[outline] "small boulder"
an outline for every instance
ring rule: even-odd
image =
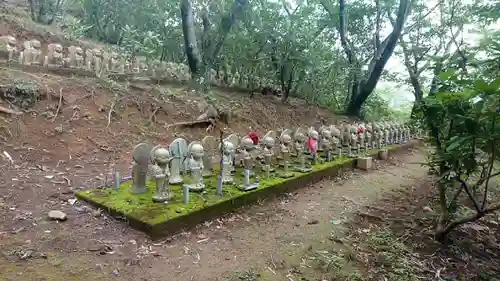
[[[63,221],[67,220],[67,216],[64,212],[57,210],[53,210],[48,213],[48,217],[52,220]]]

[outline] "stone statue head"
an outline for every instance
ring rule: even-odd
[[[17,43],[17,41],[15,37],[11,36],[7,36],[6,41],[7,44],[11,47],[15,47]]]
[[[319,139],[319,135],[317,131],[313,129],[312,128],[309,132],[309,137],[313,139],[317,140]]]
[[[31,42],[31,46],[36,49],[40,49],[41,48],[41,44],[40,41],[39,41],[35,39],[36,40],[32,40]]]
[[[332,138],[332,133],[329,129],[325,129],[322,131],[322,135],[324,139],[325,138],[329,140]]]
[[[285,145],[289,145],[292,141],[292,139],[290,135],[288,134],[283,134],[281,137],[281,142]]]
[[[266,136],[263,141],[265,147],[269,149],[273,148],[275,144],[275,140],[274,138],[270,136]]]
[[[253,140],[252,139],[248,137],[244,137],[243,139],[242,137],[241,143],[242,147],[246,150],[253,150],[254,146]]]
[[[195,159],[201,159],[204,155],[204,150],[203,146],[199,143],[193,143],[190,145],[190,149],[189,152],[191,156]]]
[[[232,143],[228,141],[223,141],[223,151],[224,155],[228,156],[229,155],[233,154],[235,152],[235,148],[233,144],[234,143]]]
[[[153,155],[154,161],[159,164],[168,164],[170,160],[170,154],[168,149],[161,147],[156,149],[155,148]]]

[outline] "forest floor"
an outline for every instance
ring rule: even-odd
[[[500,276],[498,219],[490,215],[480,223],[466,225],[452,235],[450,244],[443,246],[434,243],[430,235],[436,207],[432,199],[432,180],[419,163],[424,161],[425,148],[405,151],[387,162],[378,162],[374,172],[355,171],[332,181],[326,181],[239,211],[233,215],[206,223],[195,230],[156,242],[74,199],[74,193],[84,186],[99,185],[109,179],[114,168],[126,175],[130,170],[130,152],[136,143],[143,141],[166,144],[179,135],[189,140],[201,139],[206,133],[204,128],[167,127],[177,122],[194,120],[200,113],[200,96],[185,87],[119,83],[106,79],[58,76],[46,73],[25,73],[14,68],[0,67],[0,85],[14,85],[23,90],[24,100],[31,101],[23,115],[0,115],[0,152],[9,152],[15,163],[0,162],[0,280],[228,280],[232,281],[285,280],[495,280],[487,276]],[[237,93],[227,90],[214,92],[218,100],[233,111],[234,117],[224,132],[246,134],[251,126],[263,134],[268,130],[335,122],[339,117],[331,115],[328,111],[294,100],[282,105],[275,97]],[[37,38],[43,43],[58,42],[71,44],[62,33],[5,13],[0,15],[0,35],[15,35],[19,40]],[[49,210],[62,210],[69,216],[67,221],[59,223],[46,219]],[[475,233],[465,240],[464,232]],[[13,106],[6,101],[1,106]]]

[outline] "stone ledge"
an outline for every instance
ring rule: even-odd
[[[162,237],[180,232],[185,229],[194,227],[200,223],[213,219],[232,212],[237,208],[254,203],[261,199],[297,189],[316,183],[326,178],[336,177],[345,170],[355,169],[357,159],[342,158],[333,162],[315,165],[312,172],[306,173],[295,173],[294,177],[286,179],[278,178],[273,178],[269,180],[261,180],[259,189],[247,192],[240,191],[234,186],[224,186],[224,197],[215,195],[217,181],[215,177],[207,179],[207,193],[200,195],[192,192],[190,203],[185,205],[182,202],[182,186],[171,186],[171,190],[174,194],[173,201],[167,204],[153,203],[151,199],[154,190],[152,182],[146,194],[140,195],[132,195],[130,191],[130,181],[123,182],[118,192],[109,187],[105,189],[99,188],[82,191],[75,194],[78,198],[106,211],[113,216],[125,219],[132,228],[145,232],[153,239],[158,239]],[[417,145],[419,141],[411,141],[405,144],[386,148],[393,154],[403,149]],[[374,151],[369,155],[376,158],[379,153]]]

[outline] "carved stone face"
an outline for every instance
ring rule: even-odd
[[[322,135],[324,138],[328,139],[328,140],[332,138],[332,134],[330,130],[323,130]]]
[[[315,130],[311,130],[309,134],[309,137],[313,139],[317,140],[319,139],[319,135],[317,131]]]
[[[226,141],[224,141],[223,144],[223,152],[226,156],[229,155],[233,154],[235,149],[233,143]]]
[[[303,133],[299,133],[295,135],[295,142],[298,144],[302,144],[303,140],[304,142],[305,137]]]
[[[251,150],[255,147],[254,146],[252,139],[251,139],[247,137],[246,137],[241,140],[242,147],[246,150]]]
[[[286,145],[289,145],[290,144],[292,140],[290,135],[286,134],[282,136],[281,139],[282,143]]]
[[[76,54],[80,56],[83,56],[83,49],[81,47],[77,47],[74,49]]]
[[[270,149],[271,148],[275,145],[275,139],[273,137],[269,136],[268,136],[264,138],[264,143],[266,147]]]
[[[159,164],[168,164],[170,159],[170,154],[167,148],[159,148],[154,151],[154,160]]]
[[[116,52],[112,52],[111,55],[111,59],[115,61],[118,61],[119,59],[119,54]]]
[[[31,46],[35,49],[39,50],[41,48],[41,44],[40,41],[36,40],[32,40],[31,42]]]
[[[102,52],[98,49],[93,49],[92,52],[94,56],[98,57],[102,57]]]
[[[196,143],[192,145],[191,150],[190,152],[193,157],[193,158],[198,159],[202,158],[204,154],[204,149],[202,145],[198,143]]]
[[[6,40],[7,47],[14,48],[16,47],[17,43],[17,42],[16,38],[12,36],[8,36]]]

